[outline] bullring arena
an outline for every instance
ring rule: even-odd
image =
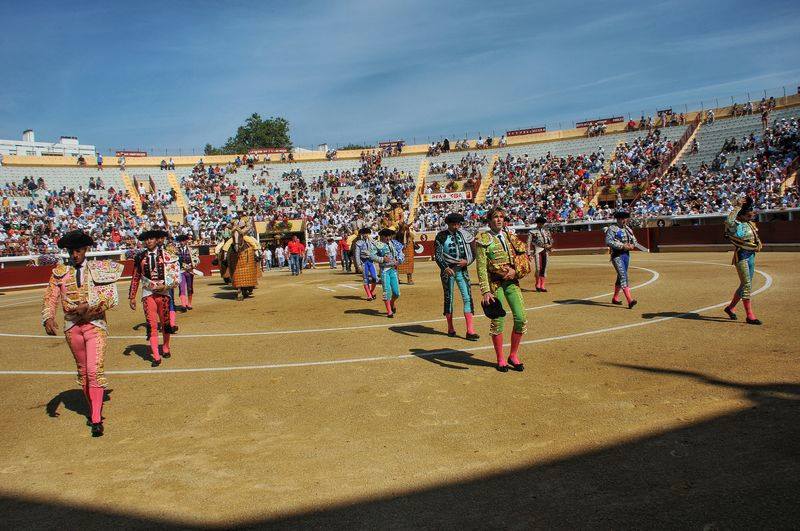
[[[790,527],[797,517],[798,366],[792,337],[800,322],[793,308],[800,295],[797,255],[780,252],[763,253],[754,287],[764,325],[756,330],[721,313],[735,278],[727,253],[635,253],[630,280],[640,304],[632,310],[608,304],[613,277],[607,255],[555,256],[548,293],[538,293],[522,281],[531,330],[522,348],[526,372],[496,373],[485,319],[478,319],[479,342],[447,337],[440,309],[438,267],[421,262],[413,286],[403,285],[402,307],[392,322],[379,313],[379,301],[364,302],[357,277],[323,269],[310,271],[296,281],[284,272],[266,273],[254,298],[236,304],[231,289],[214,276],[198,281],[195,310],[181,320],[171,359],[156,369],[148,365],[140,313],[121,307],[111,313],[107,400],[108,436],[90,440],[84,424],[86,406],[67,361],[62,338],[43,337],[37,318],[42,290],[6,291],[0,295],[3,401],[2,503],[5,521],[14,527],[161,527],[301,524],[370,527],[449,526],[481,520],[488,527],[618,526],[633,520],[655,526]]]
[[[800,110],[798,2],[760,2],[757,9],[725,2],[478,2],[257,2],[83,2],[13,5],[3,10],[3,80],[0,96],[0,530],[217,529],[689,529],[800,529]]]

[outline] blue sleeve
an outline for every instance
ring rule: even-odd
[[[441,233],[436,236],[435,241],[435,246],[434,259],[437,264],[441,270],[447,269],[448,265],[444,257],[444,248],[446,240],[446,235],[442,237]]]
[[[405,263],[404,248],[404,247],[400,242],[396,241],[393,242],[397,251],[398,257],[398,264],[402,264]]]
[[[606,232],[605,241],[606,245],[612,249],[617,250],[624,250],[623,244],[616,239],[616,229],[609,228]]]

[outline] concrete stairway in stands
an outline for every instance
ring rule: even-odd
[[[588,190],[583,209],[585,215],[591,206],[592,205],[597,205],[603,187],[595,186],[593,181],[593,185]],[[611,164],[616,158],[617,148],[625,143],[625,139],[619,141],[609,156],[605,161],[603,165],[602,171],[595,175],[595,182],[602,175],[609,173]]]
[[[486,196],[493,180],[493,176],[495,165],[499,158],[499,154],[494,154],[491,158],[488,164],[488,168],[485,176],[482,180],[479,188],[474,199],[475,204],[482,204],[485,202]]]
[[[133,201],[134,207],[135,212],[137,216],[141,216],[143,211],[142,206],[141,199],[132,179],[126,173],[122,172],[120,176],[130,196]]]
[[[414,194],[408,218],[408,223],[409,225],[413,224],[416,219],[416,214],[425,186],[425,181],[427,177],[430,164],[427,158],[423,158],[420,163],[416,185]]]
[[[176,193],[176,201],[177,205],[181,210],[182,212],[187,213],[188,211],[188,201],[181,187],[178,179],[174,172],[169,172],[167,175],[167,180],[171,187]]]

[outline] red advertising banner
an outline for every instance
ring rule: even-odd
[[[147,157],[148,153],[145,151],[126,151],[116,151],[115,154],[116,157]]]
[[[516,130],[511,130],[506,132],[506,136],[517,136],[533,134],[537,134],[546,132],[546,127],[534,127],[536,128],[531,128]]]
[[[608,125],[616,123],[622,123],[625,119],[621,116],[616,117],[606,118],[594,120],[589,120],[581,122],[576,123],[576,128],[584,128],[589,127],[595,125],[603,124]]]
[[[423,202],[442,202],[447,201],[472,200],[472,192],[468,191],[464,192],[447,192],[439,193],[423,194]]]
[[[250,149],[247,153],[251,155],[258,154],[263,154],[284,153],[288,153],[290,149],[286,148],[260,148],[256,149]]]

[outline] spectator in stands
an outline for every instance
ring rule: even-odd
[[[103,168],[103,159],[102,154],[98,152],[96,158],[97,166],[97,170],[102,172]]]
[[[663,178],[654,180],[642,194],[634,206],[634,212],[640,216],[678,215],[728,212],[733,206],[733,201],[744,195],[755,194],[757,209],[762,210],[794,207],[798,205],[798,194],[796,188],[783,186],[787,177],[786,170],[794,159],[800,154],[800,129],[796,119],[780,121],[765,132],[765,141],[754,155],[729,167],[721,161],[710,166],[703,164],[693,173],[685,164],[678,168],[670,168]]]

